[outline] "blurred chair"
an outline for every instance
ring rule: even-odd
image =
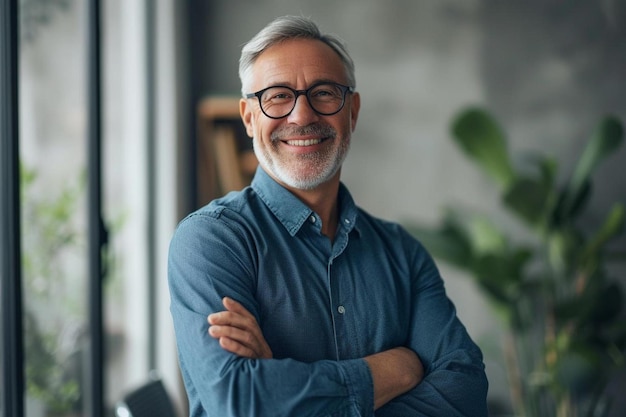
[[[152,378],[149,382],[129,393],[117,404],[115,412],[116,417],[176,417],[173,404],[160,378]]]

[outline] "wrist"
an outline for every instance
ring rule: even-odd
[[[408,391],[414,387],[420,382],[423,375],[423,369],[420,361],[416,354],[409,349],[403,347],[399,347],[372,355],[364,358],[370,369],[374,386],[374,404],[375,410],[394,398]]]

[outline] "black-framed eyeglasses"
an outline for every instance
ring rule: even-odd
[[[274,119],[278,119],[286,117],[292,112],[295,107],[297,99],[300,95],[305,95],[310,106],[317,114],[328,116],[333,115],[339,112],[344,106],[346,94],[354,91],[353,87],[327,82],[322,82],[313,85],[305,90],[296,90],[287,86],[271,86],[254,93],[249,93],[244,96],[249,99],[257,96],[262,112],[268,117]]]

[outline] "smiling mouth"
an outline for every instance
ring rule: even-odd
[[[334,128],[328,125],[320,123],[318,123],[305,126],[294,126],[288,125],[280,127],[273,132],[269,138],[273,141],[279,141],[287,145],[295,147],[308,147],[318,145],[328,140],[336,138],[337,134]]]
[[[291,146],[303,146],[301,147],[316,145],[322,142],[322,139],[308,139],[304,140],[290,140],[286,141],[287,144]]]

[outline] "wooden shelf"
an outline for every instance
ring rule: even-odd
[[[239,97],[216,96],[203,99],[198,106],[199,138],[197,168],[198,166],[198,206],[204,205],[216,198],[224,195],[230,191],[239,190],[250,184],[258,163],[252,149],[252,141],[247,135],[239,114]]]

